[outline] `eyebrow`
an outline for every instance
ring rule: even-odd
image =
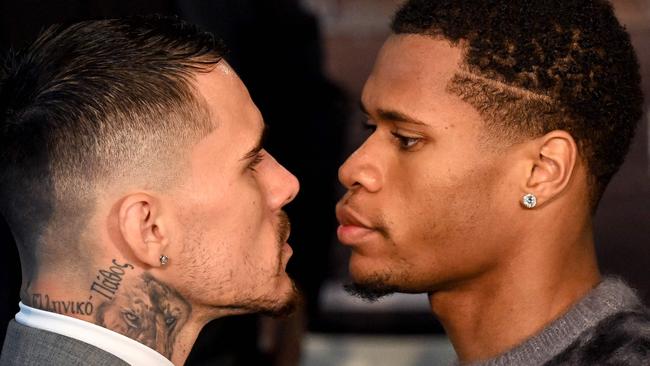
[[[390,110],[379,108],[376,110],[376,114],[379,119],[388,121],[392,122],[396,122],[409,123],[419,125],[428,126],[428,124],[416,118],[410,116],[400,111]],[[366,116],[370,116],[370,114],[365,106],[361,100],[359,106],[361,110]]]
[[[263,129],[255,146],[251,149],[243,156],[241,160],[247,160],[251,159],[257,155],[263,148],[266,140],[268,136],[268,132],[269,128],[265,123]]]

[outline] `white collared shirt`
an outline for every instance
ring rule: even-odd
[[[117,357],[134,366],[174,366],[169,360],[156,351],[132,339],[103,327],[78,319],[67,316],[30,307],[19,302],[20,311],[15,316],[16,321],[23,325],[55,333],[81,341],[101,349]]]

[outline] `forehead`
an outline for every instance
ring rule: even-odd
[[[426,120],[425,116],[417,116],[425,113],[447,113],[450,109],[464,110],[469,106],[458,97],[446,91],[449,82],[456,72],[460,71],[459,66],[463,56],[461,48],[452,46],[448,41],[420,35],[393,35],[387,39],[379,53],[373,70],[364,88],[362,100],[367,109],[387,109],[400,108],[417,118]]]
[[[256,127],[255,125],[260,116],[259,111],[252,101],[247,89],[236,73],[226,61],[222,60],[209,72],[196,74],[195,88],[198,93],[206,102],[212,121],[218,129],[239,126],[243,127],[243,129]],[[235,122],[235,126],[231,126],[231,122]]]
[[[260,112],[251,99],[247,89],[234,71],[225,61],[221,61],[214,69],[207,73],[197,74],[195,84],[196,92],[205,100],[211,121],[215,127],[213,131],[194,146],[192,154],[192,162],[195,168],[195,173],[201,179],[215,171],[223,171],[237,165],[242,157],[257,144],[264,126]]]

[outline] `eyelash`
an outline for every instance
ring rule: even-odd
[[[404,136],[392,130],[391,134],[396,140],[398,144],[399,149],[403,151],[408,151],[412,149],[419,141],[420,143],[421,138]],[[370,131],[373,133],[377,130],[377,125],[372,124],[368,123],[365,123],[364,126],[365,129]]]
[[[371,124],[367,122],[363,124],[364,129],[369,131],[373,132],[377,129],[377,125]]]
[[[264,156],[261,152],[259,153],[257,153],[250,162],[247,167],[250,170],[254,172],[256,172],[256,168],[258,164],[262,162]]]
[[[401,135],[396,132],[391,132],[391,133],[398,142],[400,150],[407,151],[411,150],[421,139],[419,138],[405,136]]]

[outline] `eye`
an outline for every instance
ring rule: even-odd
[[[123,311],[123,315],[129,327],[134,328],[139,328],[139,316],[132,312],[133,311],[125,310],[127,311]]]
[[[411,137],[402,135],[396,132],[391,132],[391,133],[397,141],[397,142],[399,146],[400,150],[404,150],[406,151],[410,150],[418,144],[421,140],[421,138],[417,137]]]
[[[250,162],[247,167],[248,169],[254,172],[256,171],[255,169],[262,161],[264,157],[264,155],[261,151],[254,156]]]
[[[369,122],[365,122],[364,124],[363,122],[363,128],[371,133],[375,132],[377,128],[377,125]]]
[[[168,328],[169,328],[173,327],[176,322],[176,318],[173,316],[169,316],[165,318],[165,323]]]

